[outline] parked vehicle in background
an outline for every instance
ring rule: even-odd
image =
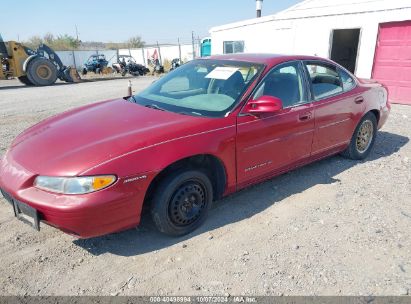
[[[92,237],[130,228],[139,224],[143,205],[151,209],[152,218],[160,231],[169,235],[180,236],[191,232],[204,222],[212,202],[241,189],[317,160],[340,153],[354,160],[365,159],[373,147],[377,132],[387,120],[390,110],[386,87],[374,81],[358,79],[345,69],[330,60],[309,56],[232,54],[191,61],[159,79],[144,91],[134,96],[92,104],[52,117],[28,129],[16,138],[0,163],[0,187],[5,198],[9,201],[16,216],[30,222],[38,230],[42,221],[77,237]]]
[[[174,70],[182,65],[182,61],[178,58],[176,58],[171,61],[171,66],[170,71]]]
[[[93,56],[92,54],[84,64],[84,68],[83,69],[82,74],[85,75],[89,72],[93,72],[97,74],[100,74],[106,67],[107,69],[108,62],[104,54],[94,54]]]
[[[125,76],[126,74],[130,74],[134,76],[143,76],[149,73],[150,71],[148,68],[143,65],[136,63],[136,61],[132,56],[128,55],[119,55],[118,58],[117,63],[113,63],[113,68],[116,73],[121,73],[122,76]]]
[[[13,41],[3,42],[3,41],[0,35],[0,80],[5,79],[10,79],[16,76],[20,82],[29,86],[44,86],[53,85],[57,79],[68,82],[80,82],[80,77],[76,69],[64,65],[58,55],[51,48],[44,44],[40,44],[36,50],[33,50],[17,42]]]
[[[154,59],[156,60],[151,61],[151,64],[153,67],[152,75],[158,74],[157,75],[161,74],[165,72],[164,67],[160,62],[159,59]]]

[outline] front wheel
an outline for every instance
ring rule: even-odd
[[[361,120],[357,126],[355,130],[349,145],[342,155],[354,160],[361,160],[366,158],[369,154],[374,144],[376,136],[377,128],[377,119],[373,113],[367,113]]]
[[[57,79],[58,73],[56,66],[49,60],[45,58],[41,57],[34,58],[28,63],[26,71],[27,77],[30,82],[31,83],[36,86],[46,86],[51,85],[55,83]]]
[[[18,76],[18,80],[22,83],[28,86],[33,86],[33,83],[29,80],[27,76],[20,76],[19,78]]]
[[[206,218],[212,202],[213,192],[211,183],[207,175],[201,171],[193,170],[188,170],[184,171],[177,171],[163,179],[155,190],[154,196],[152,202],[151,211],[152,217],[159,231],[172,236],[181,236],[190,233],[200,226]]]

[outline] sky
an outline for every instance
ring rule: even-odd
[[[10,40],[18,40],[23,41],[34,35],[42,36],[49,31],[55,35],[64,34],[75,36],[77,25],[80,41],[123,42],[133,36],[139,35],[147,43],[175,43],[179,37],[181,42],[191,42],[191,31],[201,38],[208,36],[211,27],[255,17],[255,0],[97,0],[43,0],[39,1],[23,0],[13,0],[13,5],[7,5],[3,3],[2,7],[7,7],[7,13],[2,15],[0,19],[0,33],[5,41]],[[263,15],[269,15],[289,7],[302,0],[263,0]]]

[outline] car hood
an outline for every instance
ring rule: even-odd
[[[90,168],[120,155],[172,139],[206,130],[208,122],[213,119],[178,114],[144,107],[121,99],[98,103],[69,111],[46,120],[30,128],[19,135],[13,143],[6,157],[34,174],[57,176],[73,176],[78,175]]]

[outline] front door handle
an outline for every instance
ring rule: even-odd
[[[307,112],[307,113],[302,114],[299,116],[299,120],[301,121],[305,121],[310,119],[312,118],[312,114],[311,112]]]
[[[355,101],[354,99],[355,103],[359,104],[363,102],[364,102],[364,98],[362,96],[358,96],[360,97],[355,98]]]

